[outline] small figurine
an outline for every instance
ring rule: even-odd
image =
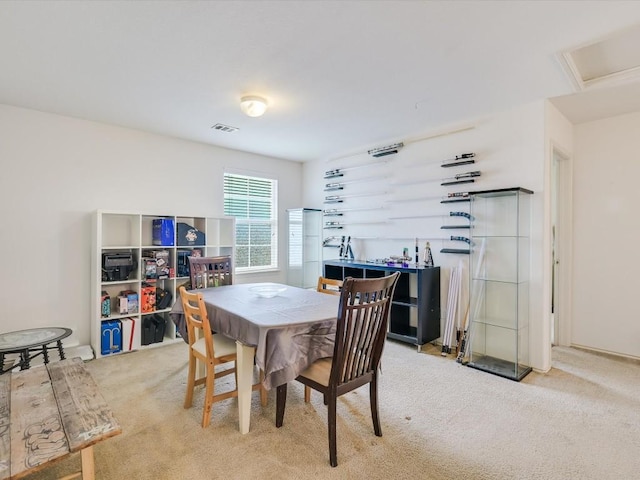
[[[434,263],[429,242],[427,241],[425,245],[423,260],[426,267],[433,267]]]

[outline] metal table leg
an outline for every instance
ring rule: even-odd
[[[43,360],[45,365],[49,363],[48,349],[46,344],[42,346]]]
[[[60,340],[57,341],[57,346],[60,360],[64,360],[65,358],[64,350],[63,348],[62,341]]]
[[[20,370],[26,370],[30,368],[30,362],[29,351],[28,349],[20,352]]]

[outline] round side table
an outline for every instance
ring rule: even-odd
[[[19,366],[21,370],[29,369],[31,360],[39,355],[43,355],[43,359],[45,364],[49,363],[49,358],[48,349],[58,349],[58,355],[61,360],[65,359],[62,343],[62,339],[71,335],[72,329],[57,327],[39,328],[22,330],[0,334],[0,375]],[[4,366],[5,354],[17,353],[21,356],[19,362],[5,370]]]

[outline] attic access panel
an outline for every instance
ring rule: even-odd
[[[577,48],[563,52],[561,57],[568,74],[578,90],[585,90],[592,87],[609,85],[625,81],[636,81],[640,80],[640,32],[640,25],[624,30],[601,40],[589,43]]]

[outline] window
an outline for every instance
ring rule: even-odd
[[[235,267],[238,272],[243,272],[277,268],[278,263],[277,252],[277,180],[225,173],[224,178],[224,214],[236,217],[236,250]]]

